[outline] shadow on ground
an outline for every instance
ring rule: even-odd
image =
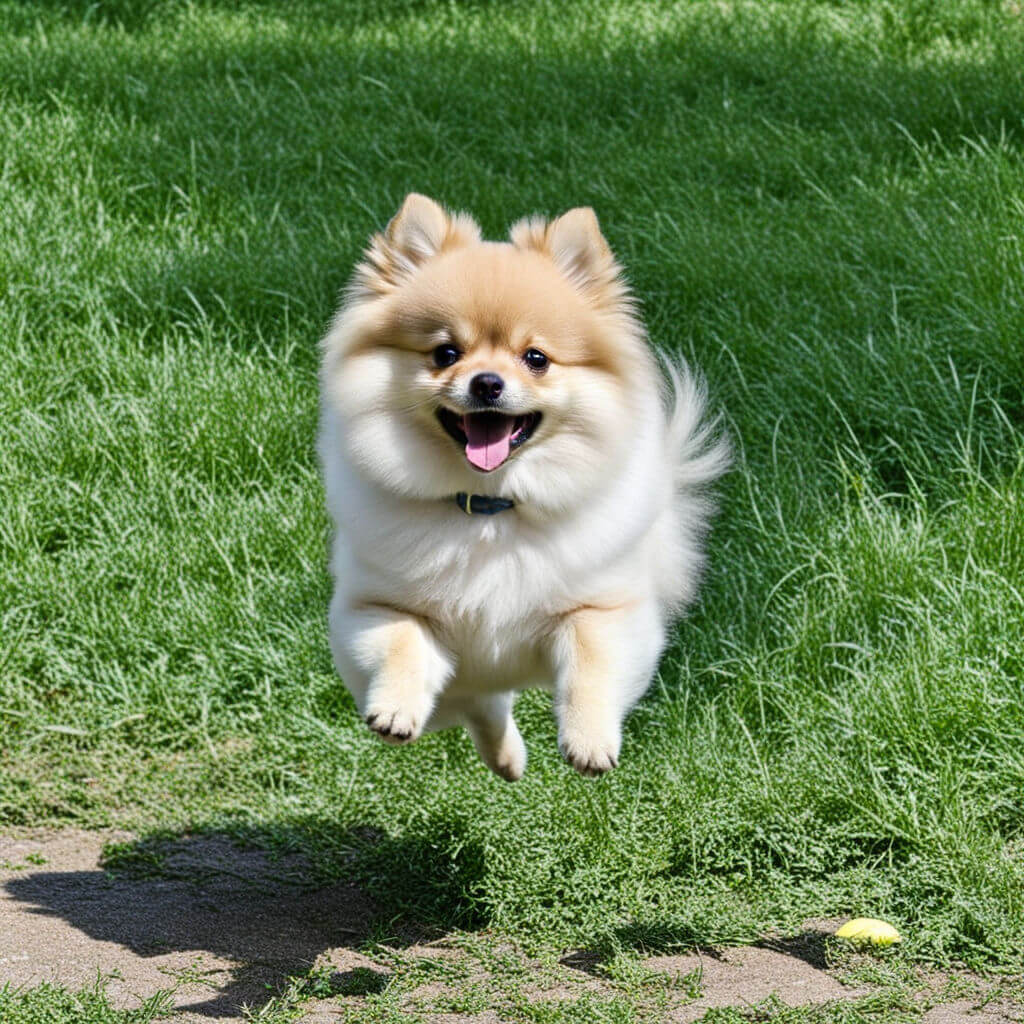
[[[704,929],[686,924],[652,921],[634,922],[615,929],[612,934],[594,943],[592,947],[574,951],[559,960],[565,966],[599,977],[605,975],[607,964],[621,951],[633,951],[653,960],[708,961],[727,963],[738,954],[778,963],[794,962],[793,970],[800,970],[799,963],[816,972],[830,968],[827,943],[843,919],[807,922],[801,932],[792,936],[767,936],[746,944],[727,947],[711,945]]]
[[[128,1004],[180,981],[176,1008],[201,1018],[236,1017],[241,1006],[260,1007],[280,991],[291,976],[306,973],[323,955],[339,969],[328,981],[334,993],[355,996],[382,989],[388,976],[368,968],[357,949],[370,938],[405,946],[438,934],[437,907],[447,899],[459,917],[460,886],[472,885],[471,872],[453,870],[450,856],[422,840],[403,850],[394,841],[363,831],[350,835],[352,878],[335,862],[331,880],[305,854],[278,850],[301,848],[302,836],[275,835],[274,849],[238,842],[238,836],[218,833],[111,842],[108,834],[65,832],[44,839],[0,840],[0,930],[17,956],[0,955],[0,983],[31,984],[46,981],[70,985],[89,984],[99,971],[117,979],[115,997]],[[402,913],[415,908],[415,892],[424,893],[423,922]],[[406,866],[391,885],[396,864]],[[373,880],[374,864],[384,873]]]

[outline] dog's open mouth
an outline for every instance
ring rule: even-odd
[[[469,463],[481,471],[489,472],[497,468],[507,460],[512,452],[528,440],[540,422],[541,414],[537,412],[514,416],[491,411],[460,414],[442,407],[437,413],[438,419],[446,431],[464,450]]]

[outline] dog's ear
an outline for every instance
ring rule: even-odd
[[[577,207],[550,222],[537,218],[525,219],[514,225],[510,233],[511,240],[517,248],[534,250],[547,255],[582,293],[595,298],[605,293],[610,285],[619,280],[619,268],[601,232],[596,215],[591,207]]]
[[[601,232],[596,215],[591,207],[579,207],[571,210],[559,217],[550,224],[547,231],[547,242],[552,258],[572,280],[585,285],[605,270],[612,261],[611,252]]]
[[[480,228],[467,214],[449,214],[435,201],[421,194],[409,193],[383,233],[374,236],[357,270],[350,289],[356,298],[367,298],[385,294],[414,273],[419,267],[442,251],[480,241]]]
[[[448,232],[450,221],[448,216],[441,206],[428,197],[418,193],[410,193],[387,226],[385,235],[389,243],[413,263],[417,265],[439,252],[443,245]]]

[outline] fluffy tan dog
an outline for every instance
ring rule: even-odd
[[[523,775],[527,751],[511,714],[516,690],[536,686],[553,689],[561,751],[585,775],[601,774],[618,764],[622,720],[651,682],[671,621],[695,594],[710,511],[706,488],[727,466],[726,446],[703,424],[703,392],[682,365],[658,366],[618,266],[590,208],[577,208],[550,222],[532,218],[515,224],[508,243],[483,242],[475,222],[412,193],[382,235],[374,236],[323,343],[321,423],[318,446],[335,533],[331,565],[335,586],[328,622],[335,664],[370,728],[391,743],[411,742],[425,730],[464,725],[489,768],[510,781]]]

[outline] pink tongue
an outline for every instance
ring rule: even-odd
[[[461,425],[467,436],[466,455],[472,465],[485,471],[490,471],[502,464],[508,457],[510,450],[510,443],[515,421],[514,417],[485,413],[483,414],[468,414],[463,417]]]

